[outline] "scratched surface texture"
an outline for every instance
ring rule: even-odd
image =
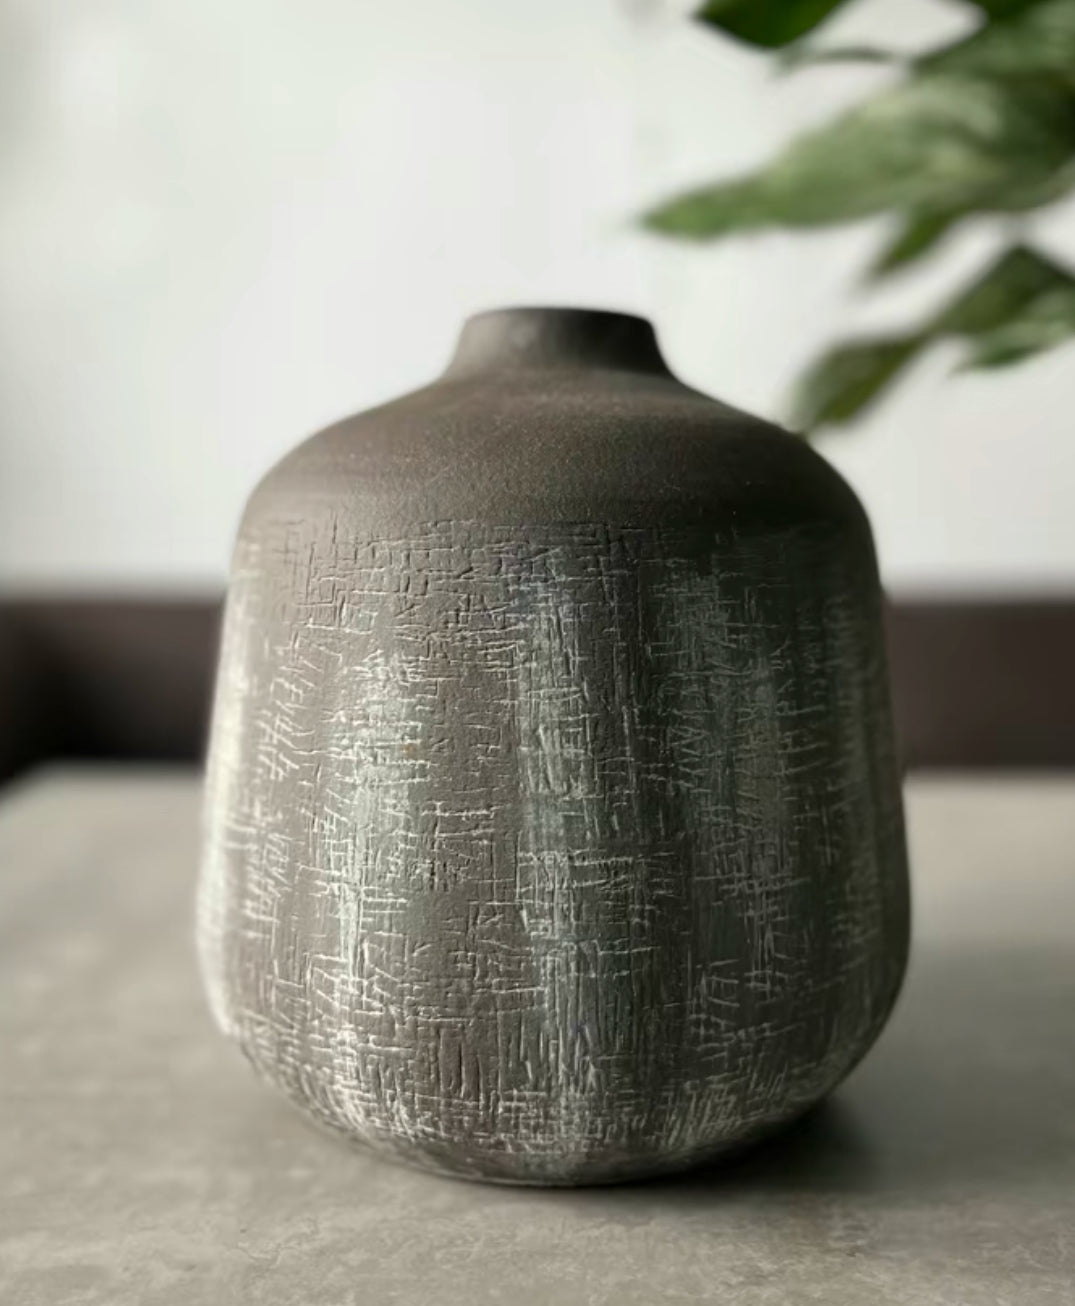
[[[259,1070],[322,1121],[401,1159],[462,1175],[531,1183],[601,1182],[688,1165],[796,1115],[841,1079],[877,1035],[900,985],[907,943],[906,868],[873,549],[865,517],[846,484],[802,442],[681,386],[666,369],[648,323],[604,313],[522,309],[472,319],[443,381],[326,431],[290,454],[256,490],[240,531],[227,610],[212,741],[200,918],[201,957],[216,1018]]]
[[[518,533],[472,522],[432,522],[405,539],[344,540],[316,522],[290,521],[240,544],[227,621],[211,775],[209,838],[201,907],[203,956],[217,1018],[261,1071],[325,1122],[403,1158],[465,1174],[537,1182],[605,1180],[692,1162],[796,1114],[838,1082],[872,1041],[892,1003],[903,966],[902,836],[889,739],[870,728],[886,715],[874,609],[838,538],[818,527],[750,539],[702,537],[694,530],[555,525]]]

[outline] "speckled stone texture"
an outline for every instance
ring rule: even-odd
[[[688,1165],[783,1123],[832,1089],[874,1040],[897,994],[907,951],[906,871],[873,553],[864,517],[846,486],[801,443],[684,389],[662,368],[646,324],[610,315],[529,312],[476,320],[446,381],[311,440],[266,479],[249,507],[235,555],[214,721],[199,929],[204,973],[217,1019],[261,1072],[321,1120],[401,1160],[460,1175],[534,1184],[604,1182]]]

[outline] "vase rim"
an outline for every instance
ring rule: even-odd
[[[599,308],[525,305],[488,309],[466,318],[446,375],[523,368],[598,368],[671,374],[661,352],[654,327],[647,317]]]

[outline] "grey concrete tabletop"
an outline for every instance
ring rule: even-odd
[[[577,1191],[511,1190],[436,1178],[388,1165],[315,1130],[261,1084],[211,1026],[199,989],[191,943],[199,780],[182,772],[42,771],[0,793],[0,1301],[12,1306],[64,1303],[426,1304],[646,1304],[670,1303],[995,1306],[1075,1303],[1075,777],[917,778],[908,789],[916,917],[912,969],[896,1015],[874,1051],[830,1102],[781,1137],[721,1167],[659,1183]]]

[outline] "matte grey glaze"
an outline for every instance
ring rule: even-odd
[[[200,918],[201,960],[216,1018],[261,1072],[320,1120],[398,1159],[453,1174],[522,1183],[569,1184],[618,1180],[691,1164],[779,1125],[830,1091],[870,1046],[892,1006],[905,966],[908,923],[906,867],[873,550],[867,521],[848,486],[800,440],[686,389],[665,369],[648,323],[616,315],[567,310],[512,310],[471,320],[445,378],[422,391],[326,430],[289,455],[257,488],[241,526],[228,604],[213,731]]]

